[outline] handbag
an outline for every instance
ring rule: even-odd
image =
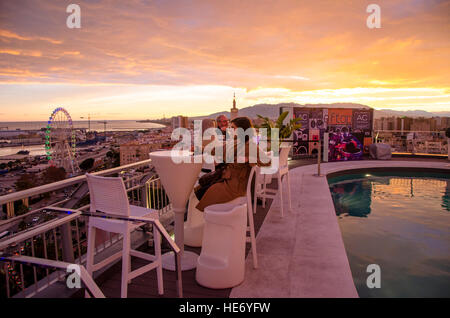
[[[224,166],[220,166],[222,167],[219,167],[214,171],[207,173],[200,177],[198,181],[201,186],[204,186],[211,185],[218,182],[219,180],[220,182],[222,178],[222,174],[224,170]]]
[[[222,178],[223,171],[225,170],[226,166],[225,164],[216,166],[216,170],[205,174],[201,177],[200,177],[198,181],[199,185],[194,190],[194,192],[198,200],[200,201],[203,196],[206,192],[213,184],[221,182],[225,179]]]

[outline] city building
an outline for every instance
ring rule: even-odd
[[[450,127],[450,117],[434,117],[434,118],[436,121],[436,129],[440,131],[445,130]]]
[[[236,104],[235,95],[234,93],[233,100],[233,106],[230,110],[230,114],[231,120],[232,120],[238,117],[238,109],[236,108]]]
[[[176,116],[172,117],[171,123],[173,129],[180,128],[189,128],[189,124],[188,117],[179,115],[181,116]]]
[[[400,117],[393,117],[384,117],[378,118],[374,120],[374,130],[392,130],[400,132],[417,131],[440,131],[444,130],[448,127],[450,127],[450,117],[434,117],[430,118],[420,117],[413,118],[404,116]]]
[[[140,143],[137,141],[133,141],[128,143],[122,144],[120,146],[120,165],[124,165],[144,160],[149,159],[149,152],[162,148],[160,143]]]

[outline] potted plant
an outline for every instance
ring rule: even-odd
[[[291,119],[285,124],[283,123],[290,112],[286,111],[281,114],[276,121],[271,120],[270,118],[261,116],[262,115],[256,115],[264,122],[258,128],[267,128],[267,134],[268,142],[270,142],[271,136],[271,128],[279,128],[279,132],[280,148],[286,145],[288,140],[291,136],[293,132],[297,129],[301,128],[301,124],[297,123],[302,119],[298,118]]]
[[[445,132],[445,134],[447,138],[447,142],[448,156],[448,160],[450,160],[450,127],[448,127]]]

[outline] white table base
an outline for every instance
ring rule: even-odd
[[[150,157],[161,180],[162,185],[166,192],[172,205],[174,213],[174,222],[175,244],[180,248],[181,270],[190,270],[196,268],[198,256],[195,252],[184,251],[184,215],[186,211],[186,205],[195,183],[201,170],[202,162],[202,155],[194,156],[190,151],[180,151],[167,150],[163,151],[158,151],[150,153]],[[173,252],[162,254],[162,265],[164,269],[175,271],[175,257]],[[173,159],[180,159],[175,161]]]
[[[184,251],[181,257],[181,270],[183,271],[195,269],[197,265],[197,260],[199,256],[199,255],[193,252],[189,251]],[[175,259],[174,252],[169,252],[162,255],[162,264],[164,269],[172,271],[175,271]]]

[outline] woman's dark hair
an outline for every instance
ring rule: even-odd
[[[249,128],[253,128],[253,126],[251,120],[247,117],[237,117],[230,122],[233,123],[234,123],[236,127],[241,128],[245,130]]]
[[[254,134],[253,129],[253,125],[251,121],[248,117],[237,117],[231,121],[237,128],[241,128],[245,131],[243,132],[247,132],[247,129],[251,129],[250,134],[251,135],[245,135],[245,141],[248,142],[250,137],[253,137]]]

